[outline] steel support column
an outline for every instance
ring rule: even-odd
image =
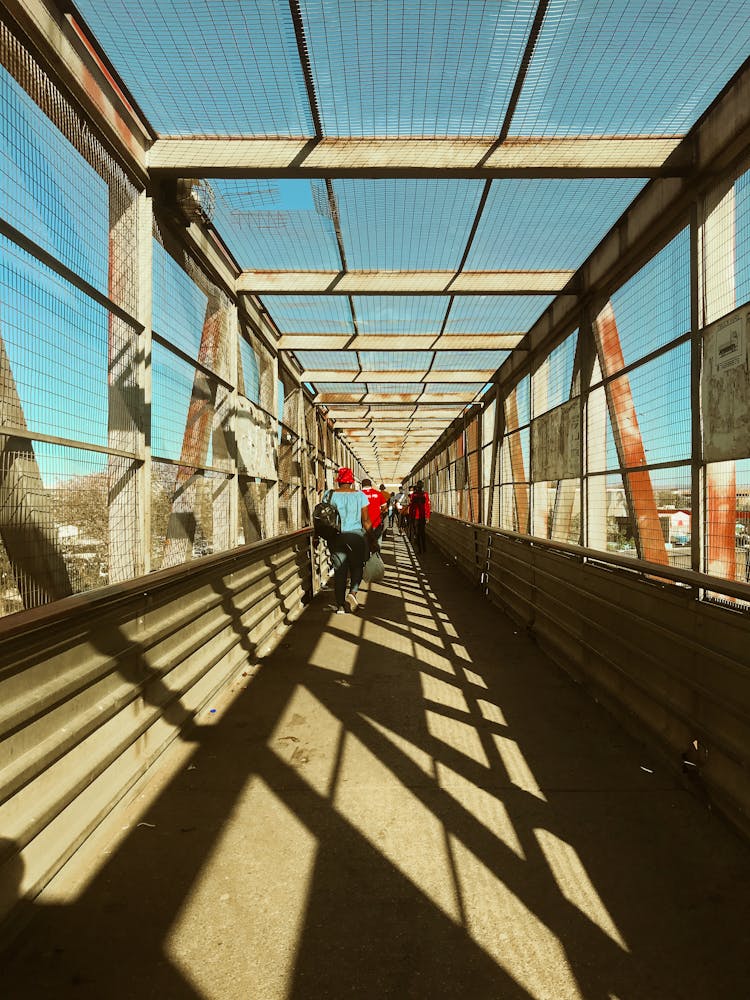
[[[605,383],[606,398],[620,467],[624,469],[623,478],[627,498],[637,534],[636,541],[640,558],[655,563],[668,564],[668,556],[657,510],[650,473],[647,469],[638,469],[647,464],[647,460],[628,376],[624,375],[619,378]],[[603,376],[607,378],[622,370],[625,366],[619,334],[612,305],[608,303],[595,318],[594,327],[599,358]]]

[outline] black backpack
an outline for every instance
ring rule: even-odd
[[[341,521],[340,514],[336,506],[331,503],[331,489],[323,495],[322,500],[315,506],[312,516],[314,535],[332,543],[341,532]]]

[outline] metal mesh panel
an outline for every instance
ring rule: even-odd
[[[191,365],[156,342],[153,346],[152,383],[152,451],[154,456],[197,466],[219,465],[228,460],[223,448],[214,448],[222,428],[227,430],[230,418],[230,400],[228,390],[214,378]]]
[[[282,180],[213,180],[211,184],[217,198],[213,221],[236,260],[245,269],[264,268],[272,260],[274,268],[296,270],[339,269],[341,262],[334,225],[327,203],[327,194],[324,181]],[[313,198],[312,185],[318,185],[317,198]]]
[[[576,330],[551,352],[537,369],[532,378],[533,416],[538,416],[569,400],[575,393],[573,378],[574,364],[579,332]]]
[[[750,301],[750,171],[746,171],[737,180],[734,186],[735,212],[735,292],[737,305],[742,305]]]
[[[272,491],[272,484],[266,481],[239,476],[239,494],[237,536],[237,545],[249,544],[270,537],[273,523],[271,506],[275,501],[275,495]]]
[[[342,179],[333,182],[340,214],[342,235],[347,251],[347,262],[350,268],[361,270],[437,270],[455,268],[460,264],[483,189],[482,181],[439,179]]]
[[[454,0],[449,4],[418,4],[405,0],[391,0],[382,6],[349,1],[323,4],[306,0],[301,3],[324,129],[327,134],[359,136],[373,134],[385,136],[435,135],[498,135],[536,7],[530,0],[516,0],[500,4],[478,4],[468,0]]]
[[[578,479],[571,479],[548,482],[537,482],[533,484],[533,535],[561,542],[578,544],[580,537],[581,521],[580,484]]]
[[[108,459],[108,455],[2,435],[0,439],[0,574],[1,595],[0,612],[6,614],[110,583],[110,560],[117,558],[117,550],[136,543],[139,519],[136,505],[119,508],[113,518],[110,501],[113,493],[125,491],[135,472],[135,465],[126,459]]]
[[[589,476],[587,481],[588,535],[587,543],[590,548],[616,552],[621,555],[643,558],[683,569],[691,569],[692,504],[690,470],[678,467],[652,470],[627,475],[615,474]]]
[[[85,121],[74,110],[4,23],[0,23],[0,92],[0,211],[6,220],[122,308],[135,313],[138,290],[134,249],[137,244],[136,188],[95,137]]]
[[[200,132],[223,135],[312,135],[313,128],[289,7],[272,0],[236,0],[228,5],[195,0],[177,3],[155,3],[151,0],[135,0],[125,5],[117,0],[79,0],[79,8],[156,130],[164,134],[191,135]]]
[[[486,296],[457,296],[454,300],[444,330],[446,334],[515,333],[525,333],[539,317],[553,300],[553,296],[535,295],[488,295]]]
[[[624,365],[628,365],[690,331],[690,262],[689,231],[685,229],[681,232],[627,282],[611,296],[611,304],[621,349],[621,358],[612,353],[606,370],[611,372]]]
[[[152,466],[151,511],[151,565],[154,570],[176,565],[228,548],[230,544],[229,501],[229,478],[220,474],[155,461]]]
[[[743,0],[732,0],[721,5],[721,18],[711,0],[693,0],[688,4],[664,4],[656,0],[611,0],[606,4],[585,0],[572,5],[565,0],[551,0],[513,120],[511,135],[672,135],[685,133],[746,57],[750,40],[750,25]]]
[[[2,406],[4,422],[16,427],[20,424],[33,432],[104,446],[108,443],[108,420],[118,429],[118,447],[134,452],[137,416],[132,409],[138,345],[136,331],[3,236],[0,236],[0,309],[2,313],[1,337],[6,351],[2,363]],[[112,413],[108,385],[109,357],[118,359],[117,395],[112,394]],[[15,420],[10,410],[12,396],[20,405]]]
[[[470,271],[499,270],[540,270],[577,268],[581,265],[645,185],[646,181],[641,179],[585,178],[581,179],[497,179],[492,182],[490,193],[465,266]]]
[[[605,551],[613,551],[636,558],[636,529],[627,496],[622,476],[617,473],[604,476],[590,476],[587,481],[587,543],[588,547]]]
[[[135,455],[143,417],[137,370],[140,362],[139,324],[115,313],[118,307],[133,314],[137,306],[137,191],[83,121],[17,40],[0,24],[0,211],[12,237],[0,236],[0,416],[5,435],[0,438],[0,535],[2,542],[2,614],[129,578],[143,571]],[[15,241],[14,228],[29,242],[23,250]],[[47,254],[51,260],[42,264],[37,256]],[[84,447],[66,447],[68,440]]]

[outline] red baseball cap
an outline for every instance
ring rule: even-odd
[[[337,477],[337,481],[341,484],[353,484],[355,480],[354,474],[351,468],[343,467],[338,470]]]

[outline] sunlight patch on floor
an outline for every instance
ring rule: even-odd
[[[267,742],[268,746],[278,758],[296,770],[297,774],[321,795],[326,797],[330,796],[332,772],[337,756],[342,724],[317,697],[304,687],[297,686],[285,706],[282,714]]]
[[[481,699],[477,699],[476,703],[484,719],[498,724],[507,727],[508,724],[501,708],[494,703]]]
[[[473,815],[475,819],[522,860],[525,860],[525,854],[507,809],[503,803],[494,795],[475,784],[445,764],[436,762],[438,784],[446,792],[464,809]]]
[[[461,722],[429,710],[426,713],[428,729],[432,737],[468,759],[487,768],[490,766],[478,733],[472,724]]]
[[[364,641],[380,646],[389,651],[411,654],[412,650],[412,644],[409,635],[395,629],[390,629],[378,623],[364,619],[362,637]]]
[[[431,755],[413,743],[380,722],[360,712],[360,717],[391,743],[429,777],[433,778],[433,759]]]
[[[453,708],[469,716],[469,708],[462,690],[457,684],[444,681],[429,674],[420,673],[419,677],[424,699],[431,702]]]
[[[595,924],[613,941],[625,951],[630,951],[628,947],[596,890],[578,854],[572,846],[545,829],[535,829],[534,833],[546,860],[563,896]]]
[[[308,661],[311,666],[320,667],[348,675],[352,675],[359,652],[359,637],[350,639],[334,633],[330,629],[326,629],[321,635],[315,647],[311,653]]]
[[[471,657],[463,644],[457,643],[450,643],[451,649],[456,658],[469,663],[473,662]]]
[[[414,642],[413,647],[413,654],[417,663],[433,669],[441,670],[441,672],[455,676],[456,671],[454,666],[448,657],[442,655],[432,648],[425,646],[418,642]]]
[[[509,778],[512,784],[534,796],[542,801],[546,802],[547,800],[538,785],[531,770],[518,745],[514,740],[494,733],[493,738]]]
[[[459,840],[452,835],[450,839],[454,855],[465,915],[467,930],[478,945],[517,983],[535,1000],[583,1000],[563,947],[557,937],[507,886],[502,879],[502,864],[499,875],[494,873]]]
[[[301,939],[318,846],[316,837],[259,777],[253,777],[245,788],[238,806],[223,827],[212,852],[198,874],[164,941],[166,954],[193,985],[198,995],[208,998],[224,996],[255,996],[275,1000],[286,997],[295,964],[295,948],[289,945]],[[233,944],[239,934],[242,938],[242,948]]]
[[[447,855],[442,823],[396,775],[352,734],[346,734],[340,772],[334,797],[334,807],[361,835],[449,918],[458,922],[460,911]]]
[[[465,667],[462,667],[463,674],[468,682],[475,686],[483,689],[487,689],[487,685],[483,677],[475,672]]]

